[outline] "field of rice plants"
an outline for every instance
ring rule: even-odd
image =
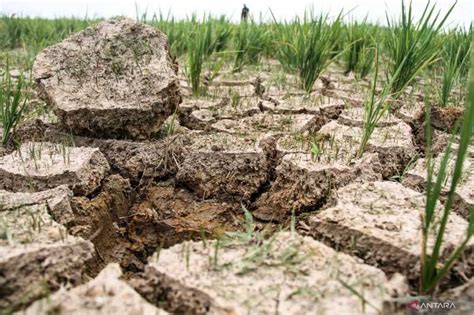
[[[247,18],[236,24],[225,16],[191,16],[186,19],[147,13],[130,18],[95,19],[0,16],[0,314],[86,314],[110,314],[118,312],[144,314],[416,314],[439,308],[456,315],[474,312],[474,80],[473,29],[445,24],[454,7],[442,12],[429,1],[423,12],[414,12],[411,4],[401,2],[400,16],[387,15],[384,25],[371,23],[369,18],[357,21],[344,11],[334,15],[307,9],[304,16],[284,21]]]

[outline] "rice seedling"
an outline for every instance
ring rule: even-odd
[[[312,90],[315,82],[323,71],[327,68],[333,58],[332,53],[337,41],[339,40],[341,32],[341,15],[340,13],[334,21],[330,23],[327,15],[322,15],[315,17],[312,12],[308,14],[306,12],[302,22],[297,17],[292,24],[282,24],[275,21],[275,33],[278,39],[277,40],[276,54],[282,65],[290,71],[295,71],[298,73],[302,87],[308,94]]]
[[[265,47],[267,38],[265,30],[253,21],[241,23],[236,29],[234,39],[235,57],[234,61],[233,72],[240,72],[245,64],[254,64],[258,63]]]
[[[388,109],[388,104],[386,101],[389,93],[387,84],[380,96],[376,96],[376,90],[378,79],[379,63],[379,59],[378,48],[375,53],[375,72],[374,72],[369,95],[367,99],[364,103],[363,132],[358,151],[356,156],[359,158],[363,155],[366,146],[379,120],[381,119]]]
[[[427,175],[426,200],[425,208],[422,218],[422,241],[421,264],[420,290],[422,294],[432,294],[437,288],[440,283],[462,254],[464,249],[474,234],[474,207],[470,209],[469,220],[468,226],[464,240],[454,249],[446,259],[441,260],[443,240],[447,223],[454,203],[456,188],[461,179],[463,170],[463,166],[474,130],[474,72],[471,66],[471,76],[469,86],[469,101],[465,109],[462,124],[459,135],[459,145],[452,173],[449,174],[448,168],[451,151],[451,146],[456,133],[453,134],[444,154],[441,162],[438,168],[436,178],[434,178],[434,162],[431,152],[431,122],[430,107],[428,106],[426,110],[426,124],[427,128],[426,132],[427,150]],[[440,198],[442,186],[447,174],[450,176],[450,184],[448,193],[440,214],[440,218],[437,218],[437,204]],[[429,250],[428,244],[432,243],[430,230],[435,230],[433,237],[434,244],[433,248]]]
[[[367,24],[366,20],[359,22],[355,21],[345,28],[346,34],[346,40],[347,46],[343,54],[343,59],[345,63],[345,73],[346,75],[352,72],[355,73],[358,78],[363,78],[367,76],[371,69],[373,64],[375,53],[375,47],[374,38],[376,35],[377,28],[372,28]]]
[[[188,40],[186,73],[190,81],[193,95],[199,95],[201,92],[201,76],[202,68],[206,52],[207,52],[209,42],[207,41],[207,37],[209,24],[205,23],[198,24],[198,23],[194,21],[195,27],[194,31]]]
[[[393,82],[391,89],[394,97],[398,97],[407,85],[411,84],[417,75],[425,68],[436,61],[440,45],[436,39],[446,20],[455,6],[456,1],[441,19],[440,12],[435,13],[435,5],[431,6],[428,2],[419,20],[415,22],[411,2],[407,9],[402,0],[402,7],[401,18],[399,21],[389,18],[387,13],[387,22],[388,26],[385,38],[385,44],[389,60],[387,71],[387,78],[394,77],[396,72],[399,72]]]
[[[11,134],[21,119],[28,97],[24,90],[26,84],[22,74],[15,82],[10,73],[9,63],[7,62],[2,79],[0,82],[0,117],[1,127],[3,128],[2,139],[2,144],[6,145],[10,138]]]
[[[468,31],[460,29],[452,31],[445,39],[446,43],[443,48],[442,52],[441,83],[439,86],[438,91],[439,104],[442,106],[447,106],[453,89],[456,85],[460,84],[467,75],[468,64],[471,48],[472,32],[472,28]]]

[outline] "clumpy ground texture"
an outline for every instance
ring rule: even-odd
[[[420,193],[393,182],[372,182],[361,184],[351,184],[338,190],[335,194],[336,198],[336,205],[311,216],[309,220],[309,234],[333,246],[360,257],[365,261],[382,269],[388,273],[400,272],[404,274],[414,283],[419,279],[419,270],[421,239],[421,215],[424,209],[425,197]],[[448,220],[442,251],[445,256],[464,240],[468,222],[452,212]],[[474,272],[473,242],[471,241],[468,245],[457,267],[452,270],[451,277],[456,278],[472,277]],[[430,233],[429,249],[432,248],[436,233],[439,228],[439,224],[433,224]],[[439,222],[441,214],[441,204],[437,209],[435,222]]]
[[[101,152],[96,148],[80,147],[72,147],[62,144],[56,144],[45,142],[28,142],[21,145],[19,149],[10,154],[0,158],[0,188],[17,192],[32,192],[56,187],[62,185],[67,185],[77,194],[86,195],[91,193],[97,189],[105,175],[109,170],[109,165]]]
[[[166,35],[154,28],[127,18],[119,18],[102,22],[72,36],[65,40],[42,51],[36,58],[33,68],[33,76],[38,85],[39,95],[49,104],[64,126],[73,132],[101,137],[124,138],[146,138],[158,130],[167,117],[172,114],[181,100],[175,68],[168,51],[168,44]]]
[[[48,294],[62,286],[71,286],[80,284],[85,278],[86,263],[92,258],[93,246],[89,241],[72,236],[67,232],[66,227],[56,222],[48,212],[49,209],[64,210],[63,213],[57,213],[63,217],[67,215],[69,196],[65,187],[61,187],[53,190],[30,194],[0,191],[0,201],[2,206],[0,210],[0,309],[12,311]]]
[[[122,280],[118,279],[122,274],[121,270],[118,264],[108,264],[100,273],[96,278],[78,287],[68,290],[63,288],[51,296],[38,301],[33,304],[24,312],[26,315],[49,314],[75,314],[79,315],[108,314],[164,315],[168,313],[152,305],[146,301],[135,291]]]
[[[426,204],[426,155],[423,113],[426,85],[418,82],[396,100],[388,100],[389,108],[381,118],[364,148],[360,148],[363,137],[370,82],[343,71],[337,62],[328,66],[310,91],[304,91],[297,73],[265,55],[237,71],[232,60],[240,49],[204,56],[200,89],[191,89],[190,52],[170,58],[167,38],[156,26],[169,30],[172,53],[181,47],[178,36],[165,20],[152,26],[121,17],[105,21],[88,21],[90,27],[38,53],[32,74],[37,91],[29,88],[24,118],[14,129],[7,144],[0,147],[0,313],[14,311],[30,314],[253,314],[403,314],[406,310],[405,302],[420,293],[421,219]],[[440,263],[463,241],[468,227],[468,210],[473,204],[473,149],[469,149],[444,237]],[[433,293],[436,298],[463,300],[468,308],[473,295],[474,247],[471,239],[460,258]],[[432,111],[433,161],[438,165],[463,106]],[[428,244],[431,250],[450,182],[445,179]],[[220,45],[214,36],[227,36],[220,21],[205,39]],[[459,138],[454,136],[453,152],[459,150]],[[450,159],[447,175],[451,177],[454,162]],[[22,74],[15,69],[15,80]]]
[[[383,309],[383,301],[396,291],[401,295],[407,287],[401,284],[394,290],[380,270],[363,264],[348,255],[338,253],[332,249],[310,238],[287,232],[279,232],[269,239],[260,242],[228,240],[206,242],[186,242],[155,254],[151,259],[144,275],[131,281],[136,290],[152,301],[164,294],[168,296],[167,308],[176,313],[246,314],[377,314]],[[363,300],[356,294],[360,294],[371,303],[365,306]]]

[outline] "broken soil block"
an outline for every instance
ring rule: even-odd
[[[196,99],[186,100],[185,103],[180,105],[178,111],[178,116],[181,124],[188,128],[198,130],[211,130],[212,124],[222,119],[236,119],[242,117],[247,117],[261,112],[259,105],[260,103],[257,98],[251,98],[232,100],[226,97],[217,100],[209,99]]]
[[[168,313],[149,303],[124,281],[120,279],[122,272],[118,264],[109,264],[101,271],[97,277],[82,285],[71,289],[62,288],[55,293],[41,300],[35,302],[22,313],[26,315],[49,314],[73,314],[82,315],[105,314],[117,314],[164,315]]]
[[[433,128],[447,132],[451,134],[458,123],[461,123],[464,111],[464,107],[445,107],[447,108],[439,107],[432,107],[430,115],[431,124]],[[418,112],[413,122],[413,125],[424,128],[425,124],[426,114],[424,110]]]
[[[34,193],[14,193],[2,190],[0,190],[0,211],[19,208],[22,207],[36,207],[39,205],[47,206],[48,211],[54,220],[60,224],[67,226],[74,220],[74,215],[70,205],[70,199],[72,196],[72,191],[67,186],[63,185],[55,188]]]
[[[69,235],[64,226],[54,221],[48,210],[53,209],[59,213],[61,204],[65,205],[68,202],[58,202],[59,189],[30,194],[0,191],[0,201],[2,205],[0,212],[0,309],[5,310],[14,310],[54,291],[63,285],[77,285],[83,282],[85,274],[85,265],[92,257],[94,248],[91,242]],[[63,192],[68,188],[62,187]]]
[[[472,155],[474,148],[470,147],[464,161],[462,173],[455,191],[454,210],[460,215],[469,220],[470,209],[474,206],[474,158]],[[419,159],[413,168],[407,171],[403,180],[403,184],[406,186],[419,191],[423,191],[425,190],[428,179],[426,159]],[[449,192],[457,156],[456,152],[451,152],[446,171],[446,177],[443,181],[441,195],[442,193],[442,200],[444,200]],[[444,157],[444,152],[434,158],[433,178],[433,182],[435,182],[438,175],[438,171]],[[453,151],[456,150],[456,144],[453,144]]]
[[[182,135],[172,135],[159,140],[142,142],[110,139],[97,139],[70,135],[53,127],[45,128],[44,135],[44,139],[54,142],[65,143],[72,143],[77,146],[92,147],[99,148],[109,163],[112,170],[127,178],[135,184],[154,178],[164,178],[176,174],[178,165],[183,159],[183,154],[187,145],[184,140],[188,139]]]
[[[262,108],[267,111],[270,111],[276,114],[304,114],[323,115],[328,119],[334,119],[339,115],[345,106],[344,101],[330,98],[308,96],[302,95],[304,96],[288,96],[278,99],[277,103],[273,101],[262,101]]]
[[[105,175],[109,170],[109,166],[104,156],[97,148],[75,147],[70,147],[60,144],[56,144],[45,142],[38,143],[34,142],[29,142],[21,145],[19,149],[10,154],[0,158],[0,189],[18,192],[32,192],[56,187],[62,185],[66,185],[72,189],[76,195],[88,195],[97,189]]]
[[[200,314],[374,314],[379,314],[383,306],[383,301],[396,291],[400,294],[404,294],[406,287],[400,284],[395,290],[387,290],[389,283],[382,271],[361,263],[353,257],[337,252],[325,245],[310,238],[284,232],[280,232],[267,240],[255,241],[253,237],[247,238],[223,239],[219,241],[195,242],[185,242],[155,254],[150,260],[146,270],[141,276],[130,281],[132,286],[149,301],[156,304],[161,303],[166,310],[173,313]],[[369,305],[363,301],[370,301]]]
[[[129,216],[129,211],[134,200],[134,192],[130,186],[130,182],[119,175],[111,175],[105,180],[100,192],[95,196],[90,198],[83,196],[73,197],[71,201],[71,206],[75,215],[75,221],[73,226],[69,230],[71,234],[89,239],[94,243],[96,251],[93,259],[88,265],[88,273],[95,274],[103,268],[107,264],[111,262],[118,262],[121,266],[130,270],[141,270],[143,267],[141,253],[137,253],[132,250],[132,245],[127,236],[127,220]]]
[[[421,232],[421,216],[424,211],[425,203],[424,195],[395,182],[384,181],[377,182],[350,184],[338,190],[335,194],[336,205],[309,217],[308,222],[309,227],[308,234],[331,245],[331,246],[360,257],[367,263],[380,268],[390,275],[396,272],[404,274],[415,288],[418,284],[420,270]],[[442,251],[444,257],[465,239],[468,222],[455,213],[451,213],[448,222],[444,236]],[[460,260],[451,271],[448,285],[455,285],[474,275],[474,249],[471,241]],[[433,246],[434,234],[439,225],[435,223],[430,230],[429,252]],[[437,208],[436,215],[441,217],[441,209]],[[434,221],[439,222],[440,217]]]
[[[33,68],[33,76],[37,83],[39,96],[49,104],[64,126],[74,133],[106,138],[128,138],[143,139],[158,131],[165,119],[174,112],[181,99],[179,92],[179,84],[176,74],[176,66],[168,53],[168,41],[166,35],[155,28],[127,18],[117,18],[102,22],[87,28],[57,44],[47,48],[37,55]]]
[[[133,250],[140,252],[153,252],[158,248],[172,246],[184,240],[221,236],[225,231],[233,231],[240,228],[243,216],[240,203],[236,203],[213,200],[203,200],[183,189],[174,187],[173,183],[163,183],[159,185],[154,185],[148,188],[147,194],[143,197],[143,201],[135,205],[130,211],[129,218],[127,223],[129,236],[133,243]]]
[[[280,221],[290,218],[293,211],[297,214],[306,211],[315,210],[324,205],[332,190],[344,186],[360,177],[358,180],[378,180],[379,176],[374,168],[379,162],[375,155],[366,155],[363,159],[357,160],[353,159],[347,160],[342,154],[338,157],[332,157],[326,153],[316,158],[308,153],[292,153],[284,156],[276,169],[276,178],[268,191],[263,193],[257,200],[254,206],[253,215],[262,220],[273,220]]]
[[[339,115],[338,120],[339,123],[346,126],[351,126],[358,127],[362,128],[364,124],[364,108],[360,107],[354,107],[345,110]],[[398,124],[402,121],[394,116],[387,111],[384,116],[382,116],[377,125],[379,127],[386,127],[393,126]]]
[[[376,127],[366,146],[365,153],[377,153],[382,164],[382,177],[387,178],[392,176],[401,174],[404,170],[406,166],[413,158],[416,154],[416,149],[413,143],[410,126],[405,123],[401,122],[395,125],[387,127]],[[356,151],[358,150],[363,133],[363,129],[355,126],[346,126],[336,121],[333,121],[323,126],[318,132],[321,136],[325,136],[333,141],[340,143],[339,146],[344,146],[348,145]]]
[[[268,156],[265,145],[262,148],[256,135],[240,135],[221,132],[212,134],[202,133],[192,133],[188,135],[191,141],[183,162],[180,166],[176,178],[177,182],[187,187],[202,198],[225,197],[240,197],[248,200],[268,179],[272,161]],[[265,143],[269,141],[261,140]]]
[[[321,115],[302,114],[286,115],[267,113],[263,113],[255,115],[235,120],[229,119],[223,119],[213,124],[212,127],[215,131],[237,134],[274,133],[316,131],[320,126]]]

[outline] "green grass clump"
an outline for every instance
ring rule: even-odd
[[[469,31],[466,31],[461,29],[450,32],[444,39],[446,42],[443,48],[441,56],[442,56],[441,61],[442,65],[441,70],[441,84],[439,85],[438,92],[439,104],[442,106],[447,106],[452,92],[453,88],[464,81],[465,81],[468,71],[469,57],[471,49],[472,33],[472,26]]]
[[[462,243],[458,245],[444,261],[442,261],[442,246],[448,220],[454,203],[456,188],[462,177],[463,170],[463,166],[474,130],[474,72],[471,66],[471,75],[469,87],[469,100],[464,112],[463,121],[459,134],[460,140],[453,172],[448,174],[449,161],[451,153],[451,148],[455,133],[453,135],[440,164],[438,169],[436,178],[434,178],[434,163],[431,152],[431,137],[430,108],[426,109],[427,142],[428,146],[427,151],[427,171],[428,175],[426,193],[426,204],[424,213],[422,219],[422,240],[421,273],[420,290],[422,294],[432,294],[455,263],[461,256],[466,246],[474,234],[474,207],[470,208],[469,222],[465,237]],[[441,212],[440,219],[436,214],[436,206],[439,200],[443,184],[450,174],[450,184],[448,193]],[[434,245],[430,253],[427,245],[431,243],[429,230],[435,229],[434,241]]]
[[[7,61],[3,76],[0,82],[0,118],[1,126],[3,129],[2,140],[2,144],[6,145],[10,138],[12,132],[15,128],[20,120],[28,97],[24,90],[26,84],[22,74],[15,82],[11,76],[8,62]]]
[[[303,21],[297,18],[291,23],[284,24],[275,22],[276,26],[275,30],[277,39],[276,54],[280,62],[285,68],[298,73],[302,87],[307,93],[311,92],[315,82],[321,74],[327,67],[333,59],[333,52],[337,42],[340,39],[342,26],[340,14],[333,22],[329,22],[327,15],[321,15],[317,18],[311,13],[306,14]]]
[[[258,63],[267,43],[267,36],[266,29],[258,25],[253,20],[248,22],[243,22],[236,28],[234,38],[235,57],[234,61],[233,72],[240,72],[245,64],[256,64]]]
[[[447,18],[454,7],[454,4],[440,20],[440,12],[435,14],[435,5],[431,6],[428,2],[419,20],[415,22],[411,3],[407,9],[402,1],[402,11],[400,20],[390,20],[387,15],[388,28],[385,37],[385,43],[389,59],[389,63],[387,71],[387,77],[393,77],[396,72],[400,71],[393,83],[391,90],[395,97],[399,96],[406,86],[410,84],[420,72],[422,70],[436,61],[440,49],[440,45],[437,37]]]
[[[353,22],[345,27],[345,35],[346,47],[342,56],[345,66],[345,74],[348,74],[352,72],[360,79],[365,78],[369,73],[374,63],[375,49],[375,40],[377,29],[372,27],[365,20],[362,22]]]

